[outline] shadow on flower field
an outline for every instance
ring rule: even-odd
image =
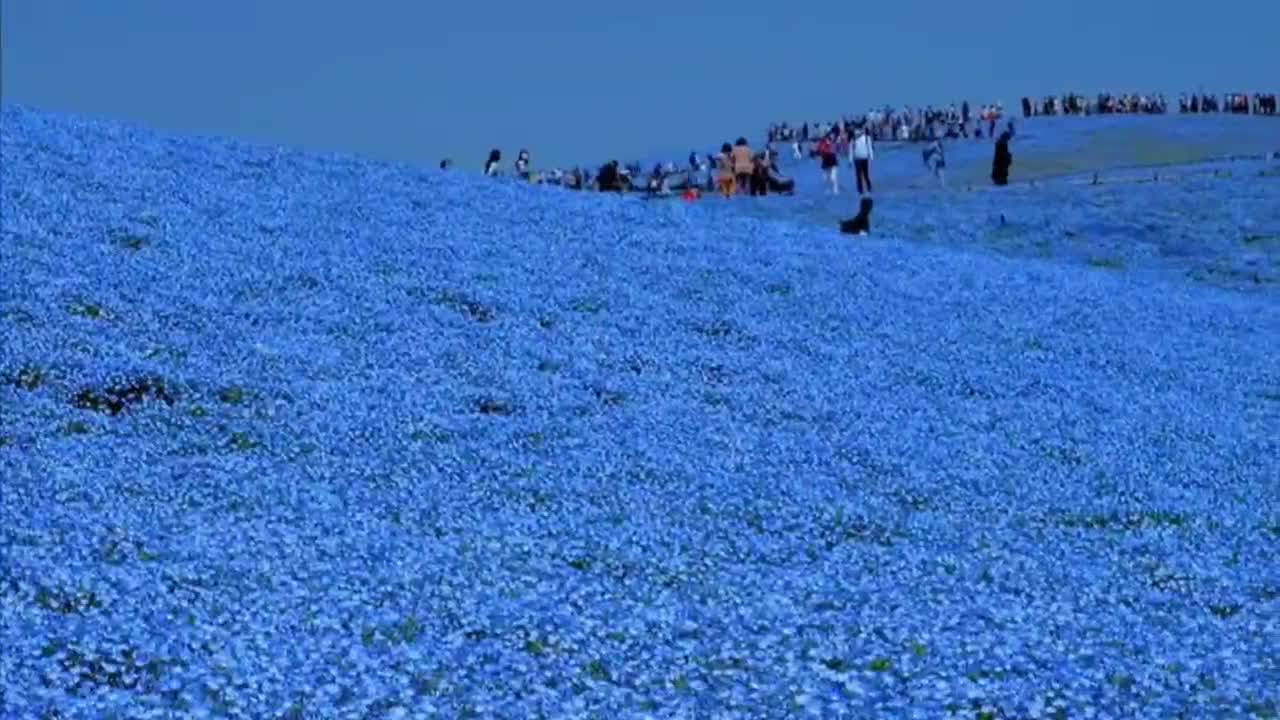
[[[1164,183],[1054,184],[946,194],[887,189],[876,237],[852,241],[828,228],[845,198],[657,204],[209,139],[172,137],[128,126],[7,107],[3,111],[0,254],[0,544],[0,716],[94,717],[173,713],[219,717],[899,717],[1104,717],[1274,717],[1278,710],[1280,367],[1274,235],[1280,183],[1261,167]],[[1227,280],[1194,276],[1221,263]]]

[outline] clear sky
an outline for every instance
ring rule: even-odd
[[[1280,90],[1280,3],[1275,0],[1015,0],[1009,1],[689,0],[685,2],[368,0],[0,0],[3,100],[43,108],[118,117],[181,132],[209,133],[435,165],[444,156],[478,170],[489,147],[500,147],[510,159],[521,146],[533,151],[535,165],[629,159],[660,151],[679,155],[743,135],[755,139],[771,120],[821,120],[880,104],[1002,101],[1012,107],[1022,94],[1143,90]]]

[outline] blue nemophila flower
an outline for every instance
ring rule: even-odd
[[[1277,367],[1273,226],[1280,226],[1275,184],[1245,172],[1157,183],[1055,184],[946,198],[902,193],[883,203],[883,235],[850,247],[823,227],[841,208],[808,201],[666,208],[232,142],[170,138],[137,128],[4,108],[0,304],[0,466],[5,564],[0,570],[3,713],[103,717],[114,711],[214,717],[415,716],[739,715],[774,707],[776,717],[959,717],[1273,714],[1278,587],[1270,551],[1280,533],[1275,487]],[[1052,154],[1076,131],[1048,125],[1027,147]]]

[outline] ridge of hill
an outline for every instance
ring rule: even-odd
[[[0,108],[0,479],[0,716],[89,717],[172,712],[220,717],[861,716],[996,717],[1276,715],[1280,592],[1274,553],[1280,533],[1280,309],[1272,292],[1212,286],[1155,268],[1149,273],[989,250],[918,201],[913,220],[935,226],[923,243],[892,234],[853,241],[795,214],[754,218],[766,204],[642,202],[219,140],[174,137],[129,126]],[[1272,176],[1205,179],[1206,199],[1237,224],[1271,222],[1280,192]],[[1031,211],[1069,215],[1082,196],[1063,191],[1010,200],[1014,222]],[[968,210],[952,199],[941,206],[965,228],[988,227],[994,205]],[[1139,211],[1159,193],[1117,184],[1114,200]],[[1028,238],[1046,236],[1042,223],[1025,222]]]

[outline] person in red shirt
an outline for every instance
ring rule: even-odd
[[[819,158],[826,185],[832,194],[839,195],[838,173],[839,163],[835,145],[829,134],[819,142],[816,152]]]

